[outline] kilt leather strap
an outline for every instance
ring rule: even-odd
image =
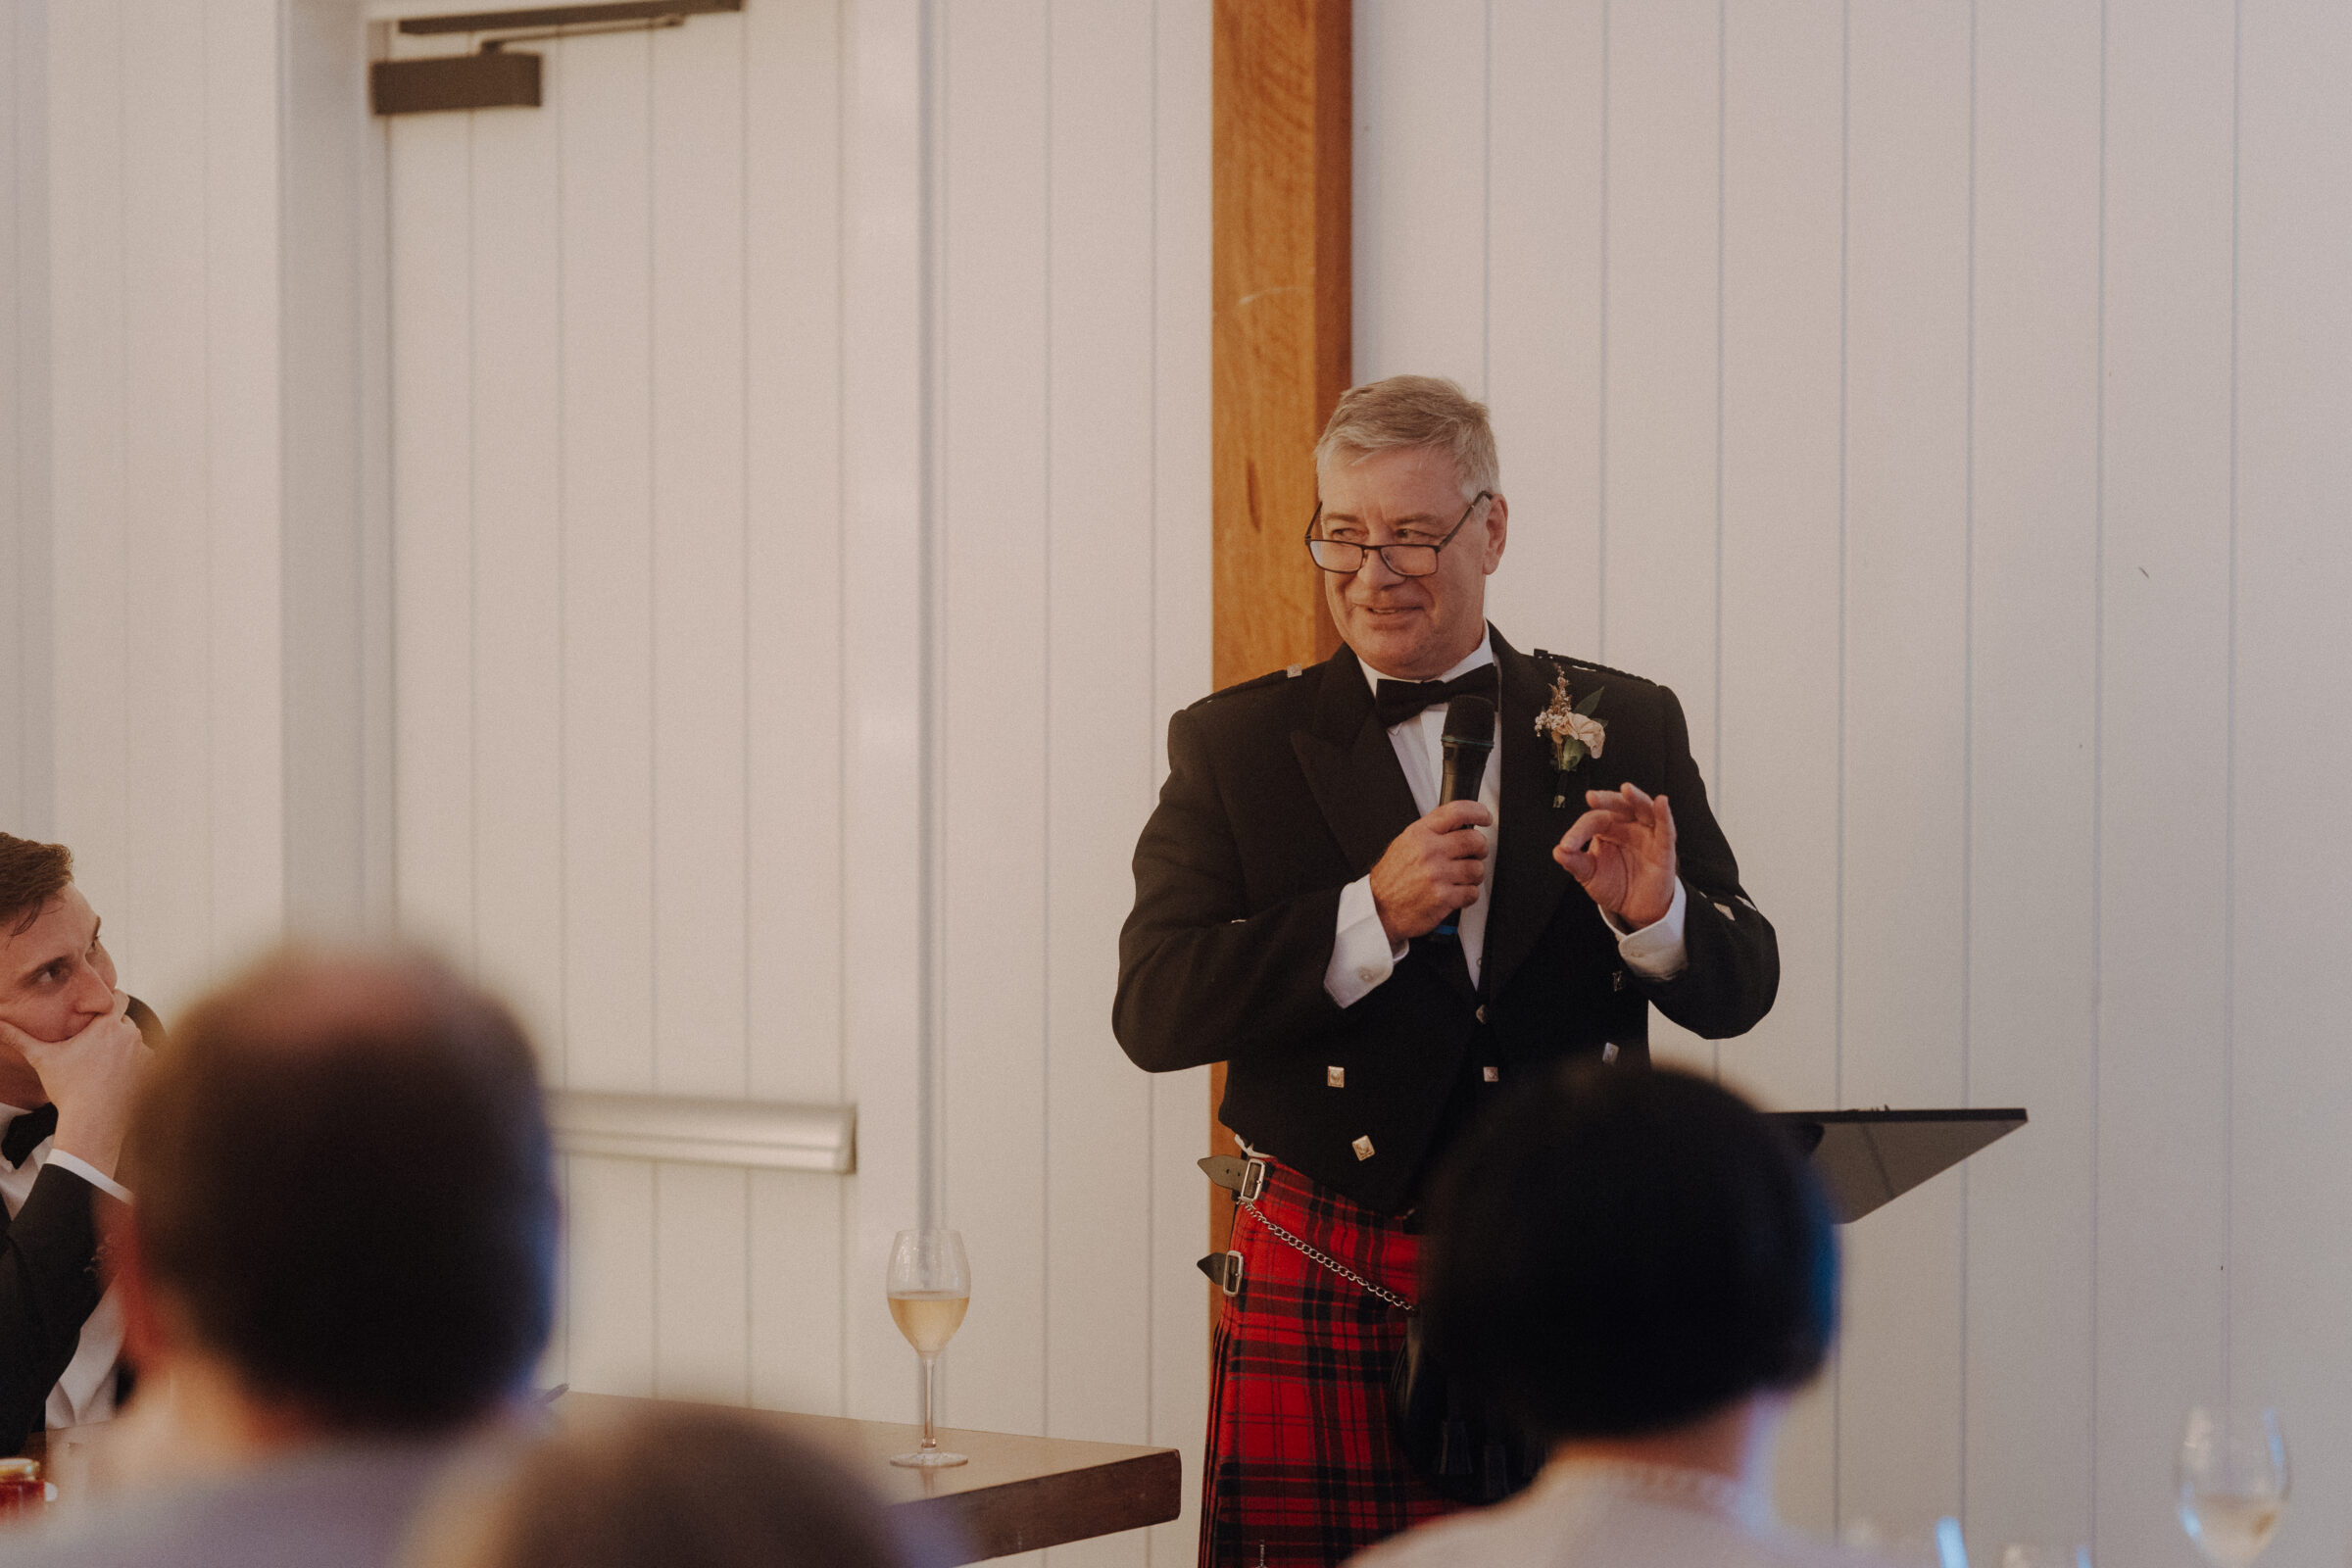
[[[1415,1311],[1414,1302],[1361,1276],[1334,1257],[1303,1241],[1265,1215],[1255,1202],[1265,1188],[1267,1161],[1217,1155],[1200,1158],[1197,1163],[1214,1184],[1235,1193],[1241,1205],[1266,1230],[1312,1261],[1376,1298],[1408,1313]],[[1239,1294],[1243,1269],[1242,1255],[1237,1251],[1207,1254],[1197,1262],[1201,1271],[1230,1298]]]
[[[1196,1162],[1214,1184],[1234,1193],[1244,1201],[1252,1201],[1262,1194],[1266,1178],[1267,1162],[1262,1159],[1244,1159],[1229,1155],[1215,1155],[1202,1158]]]

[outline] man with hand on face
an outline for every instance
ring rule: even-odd
[[[99,939],[100,919],[72,880],[72,855],[65,847],[0,834],[0,1192],[10,1218],[0,1248],[0,1452],[15,1452],[31,1431],[111,1417],[123,1382],[118,1363],[124,1334],[120,1302],[96,1266],[101,1208],[131,1198],[114,1178],[139,1075],[159,1027],[152,1011],[118,989],[113,961]]]
[[[1204,1474],[1203,1565],[1326,1565],[1452,1504],[1409,1467],[1390,1426],[1387,1387],[1416,1290],[1417,1209],[1430,1169],[1497,1096],[1567,1058],[1645,1063],[1649,1007],[1711,1039],[1743,1033],[1766,1013],[1778,985],[1777,946],[1708,808],[1678,701],[1667,687],[1575,659],[1518,653],[1484,618],[1484,583],[1502,562],[1509,518],[1487,411],[1446,380],[1401,375],[1345,393],[1316,448],[1319,504],[1305,542],[1345,647],[1330,660],[1232,687],[1174,715],[1168,735],[1170,774],[1135,853],[1136,904],[1123,931],[1114,1029],[1130,1058],[1151,1071],[1228,1063],[1221,1118],[1247,1149],[1218,1331]],[[1439,801],[1447,709],[1467,695],[1493,704],[1492,758],[1475,800]]]

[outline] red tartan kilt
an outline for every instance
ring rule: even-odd
[[[1224,1300],[1215,1335],[1200,1559],[1202,1568],[1296,1568],[1333,1564],[1413,1524],[1456,1510],[1412,1474],[1391,1431],[1388,1396],[1389,1374],[1402,1343],[1404,1314],[1306,1257],[1237,1207],[1232,1246],[1244,1258],[1241,1293]],[[1272,1222],[1408,1300],[1417,1297],[1417,1241],[1398,1221],[1362,1207],[1292,1171],[1271,1166],[1257,1206]]]

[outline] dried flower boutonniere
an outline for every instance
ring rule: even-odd
[[[1550,705],[1534,720],[1538,733],[1551,739],[1554,754],[1555,795],[1552,804],[1555,808],[1566,805],[1566,776],[1588,756],[1600,757],[1605,740],[1606,722],[1593,716],[1604,688],[1596,687],[1580,702],[1571,705],[1566,672],[1556,668]]]

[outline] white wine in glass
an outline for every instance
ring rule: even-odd
[[[2277,1533],[2289,1491],[2290,1476],[2285,1446],[2277,1416],[2270,1408],[2198,1406],[2190,1411],[2184,1429],[2177,1474],[2180,1516],[2189,1538],[2215,1568],[2250,1568]]]
[[[968,1306],[970,1284],[968,1265],[959,1233],[951,1229],[919,1228],[899,1231],[895,1238],[888,1271],[887,1292],[894,1321],[920,1357],[922,1437],[917,1450],[893,1456],[892,1465],[930,1468],[964,1465],[968,1457],[939,1448],[935,1429],[937,1359],[960,1325]]]

